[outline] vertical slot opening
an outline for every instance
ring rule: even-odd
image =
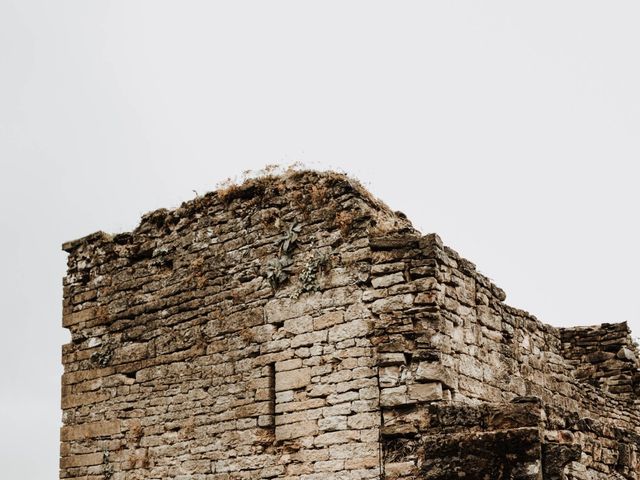
[[[276,404],[276,374],[275,363],[271,363],[267,365],[268,371],[268,398],[269,403],[268,414],[270,417],[270,425],[271,429],[275,432],[275,426]]]

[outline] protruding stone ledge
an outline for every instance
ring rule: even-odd
[[[77,239],[65,242],[61,246],[62,250],[68,253],[71,253],[78,248],[84,245],[90,244],[94,243],[98,241],[111,241],[112,236],[102,231],[97,231],[93,233]]]

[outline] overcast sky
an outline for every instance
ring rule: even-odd
[[[640,155],[640,4],[636,1],[428,1],[412,2],[338,1],[212,1],[0,0],[0,244],[4,257],[0,271],[0,477],[10,479],[43,480],[57,478],[59,407],[60,348],[70,337],[61,327],[61,287],[66,257],[59,244],[98,230],[118,232],[134,228],[143,212],[174,206],[245,170],[300,161],[313,168],[334,168],[353,174],[395,210],[403,210],[423,233],[435,232],[508,292],[507,302],[536,314],[540,320],[559,326],[629,321],[640,336],[640,227],[638,223]]]

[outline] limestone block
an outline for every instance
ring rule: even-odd
[[[366,429],[380,426],[380,415],[376,412],[371,412],[369,413],[361,413],[349,416],[347,422],[349,428],[354,429]]]
[[[347,443],[355,440],[359,440],[360,436],[360,430],[341,430],[334,432],[330,432],[318,435],[314,440],[314,445],[319,446],[325,446],[337,444]]]
[[[415,300],[416,305],[436,305],[440,298],[438,292],[421,292],[416,295]]]
[[[347,392],[329,395],[327,398],[327,402],[332,405],[333,405],[345,402],[350,402],[359,399],[359,392],[349,391]]]
[[[318,426],[319,430],[324,431],[344,430],[347,429],[347,416],[331,416],[327,417],[318,419]]]
[[[371,280],[371,283],[374,288],[383,288],[400,283],[402,283],[405,281],[404,276],[402,272],[399,272],[379,277],[376,277]]]
[[[413,400],[420,401],[434,401],[441,400],[443,396],[442,384],[439,382],[432,382],[426,383],[413,384],[408,386],[408,397]]]
[[[275,425],[282,425],[291,423],[295,423],[307,420],[317,419],[322,417],[323,413],[323,409],[319,408],[314,408],[316,409],[303,410],[287,413],[283,413],[275,416]]]
[[[393,387],[397,386],[400,381],[401,371],[401,366],[395,365],[390,365],[392,366],[380,367],[379,372],[379,381],[381,387]]]
[[[384,274],[396,272],[404,270],[405,266],[405,262],[394,262],[392,263],[380,264],[372,265],[371,270],[371,274],[374,275]]]
[[[322,411],[323,416],[326,417],[344,415],[348,415],[352,413],[352,407],[350,402],[346,402],[344,403],[338,404],[323,408]]]
[[[83,454],[74,455],[70,456],[62,457],[60,463],[61,468],[65,468],[74,467],[84,466],[99,465],[103,463],[103,455],[102,451],[97,453]]]
[[[385,464],[385,472],[386,478],[392,479],[402,477],[407,477],[413,474],[415,470],[415,466],[414,462],[393,462]]]
[[[276,373],[275,384],[275,390],[278,391],[290,390],[305,387],[311,383],[311,369],[307,367],[298,369],[279,372]]]
[[[454,376],[452,371],[444,366],[439,362],[420,362],[415,372],[414,377],[417,382],[432,381],[438,381],[442,383],[446,386],[453,389],[457,388],[457,383],[454,379]]]
[[[84,309],[74,312],[63,315],[63,327],[67,328],[77,324],[89,321],[95,319],[98,314],[98,308],[94,307],[95,308],[88,308]]]
[[[360,400],[366,401],[367,400],[376,399],[378,396],[378,386],[376,385],[374,386],[362,388],[359,391],[359,396]]]
[[[331,394],[335,394],[337,390],[337,386],[333,384],[314,384],[308,392],[308,397],[325,397]]]
[[[375,468],[379,468],[380,460],[379,455],[375,454],[367,457],[351,458],[346,460],[344,464],[345,469],[350,470],[361,470]]]
[[[294,401],[281,404],[276,402],[275,411],[276,414],[297,411],[301,411],[323,407],[326,403],[323,398],[313,398],[308,400]]]
[[[370,288],[371,289],[364,290],[362,298],[364,302],[372,302],[376,300],[385,298],[389,293],[385,290],[381,290]]]
[[[636,364],[637,364],[638,361],[635,355],[630,349],[626,347],[622,347],[617,353],[617,358],[622,360]]]
[[[275,397],[276,403],[278,404],[282,404],[290,402],[292,402],[294,398],[294,392],[291,390],[288,390],[284,391],[276,392]]]
[[[309,346],[314,344],[326,342],[327,335],[327,331],[312,331],[310,332],[297,335],[291,339],[291,348],[297,348],[303,346]]]
[[[388,388],[382,388],[380,392],[380,402],[381,406],[388,407],[393,406],[404,405],[410,403],[416,403],[414,402],[409,402],[409,399],[407,395],[407,387],[403,385],[398,387]]]
[[[276,371],[284,371],[298,369],[302,367],[302,359],[298,358],[293,358],[295,359],[290,359],[275,363],[275,367]]]
[[[369,332],[370,328],[369,324],[367,321],[359,319],[332,327],[329,331],[329,342],[338,342],[347,339],[364,336]]]
[[[378,356],[378,365],[382,367],[383,366],[400,365],[404,365],[406,362],[406,356],[402,353],[380,353]]]
[[[313,329],[313,318],[308,315],[306,316],[285,320],[283,328],[286,331],[295,335],[311,332]]]
[[[255,402],[248,404],[240,406],[236,409],[236,414],[237,418],[251,417],[260,415],[269,414],[272,408],[271,402]]]
[[[61,428],[61,440],[65,441],[85,439],[112,435],[120,432],[120,420],[112,420],[110,421],[102,421],[86,423],[78,425],[68,425]]]
[[[317,434],[318,431],[317,422],[314,420],[300,422],[287,424],[275,427],[275,436],[276,440],[284,440],[302,437],[305,436]]]
[[[62,409],[70,408],[82,405],[87,405],[96,403],[104,401],[110,398],[110,394],[108,392],[99,391],[95,392],[91,392],[80,394],[69,394],[64,396],[62,402]]]
[[[311,313],[317,308],[317,301],[320,295],[317,293],[307,295],[304,299],[279,298],[271,300],[265,307],[264,311],[267,323],[282,323],[286,320],[301,317]]]
[[[416,288],[417,291],[422,292],[427,292],[431,291],[436,292],[444,291],[444,286],[439,283],[437,278],[433,277],[424,277],[416,279],[411,282]]]
[[[408,308],[413,304],[414,296],[411,294],[405,294],[403,295],[398,295],[379,299],[373,302],[372,307],[372,311],[377,314],[383,313],[387,313]]]
[[[314,467],[314,472],[336,472],[344,470],[344,460],[330,460],[326,461],[315,462]]]
[[[477,360],[471,356],[462,354],[459,361],[459,371],[464,375],[466,375],[477,380],[482,381],[484,376],[483,371],[483,365]]]
[[[336,388],[336,392],[339,393],[356,390],[359,391],[365,388],[377,386],[377,382],[375,378],[360,378],[347,382],[339,383]]]
[[[274,425],[274,416],[272,415],[260,415],[258,418],[258,423],[257,421],[258,426],[263,427],[269,427]]]
[[[326,313],[317,318],[313,319],[313,328],[316,330],[322,330],[343,322],[344,318],[344,312],[340,311],[335,311]]]

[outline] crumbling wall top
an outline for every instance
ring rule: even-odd
[[[178,208],[172,209],[161,208],[144,214],[139,224],[133,231],[116,234],[110,234],[100,231],[62,243],[62,250],[72,253],[85,246],[106,242],[126,243],[131,236],[162,234],[168,228],[178,229],[191,219],[196,219],[204,215],[211,215],[217,210],[251,208],[255,208],[268,203],[269,199],[286,193],[302,210],[321,204],[335,204],[337,213],[341,197],[346,194],[354,195],[377,216],[379,221],[378,228],[382,231],[389,229],[404,231],[415,231],[409,220],[400,212],[394,212],[380,200],[376,198],[356,180],[345,174],[329,171],[301,170],[288,170],[280,175],[265,175],[254,178],[250,178],[239,184],[231,183],[216,190],[182,203]],[[346,216],[341,221],[348,222]]]

